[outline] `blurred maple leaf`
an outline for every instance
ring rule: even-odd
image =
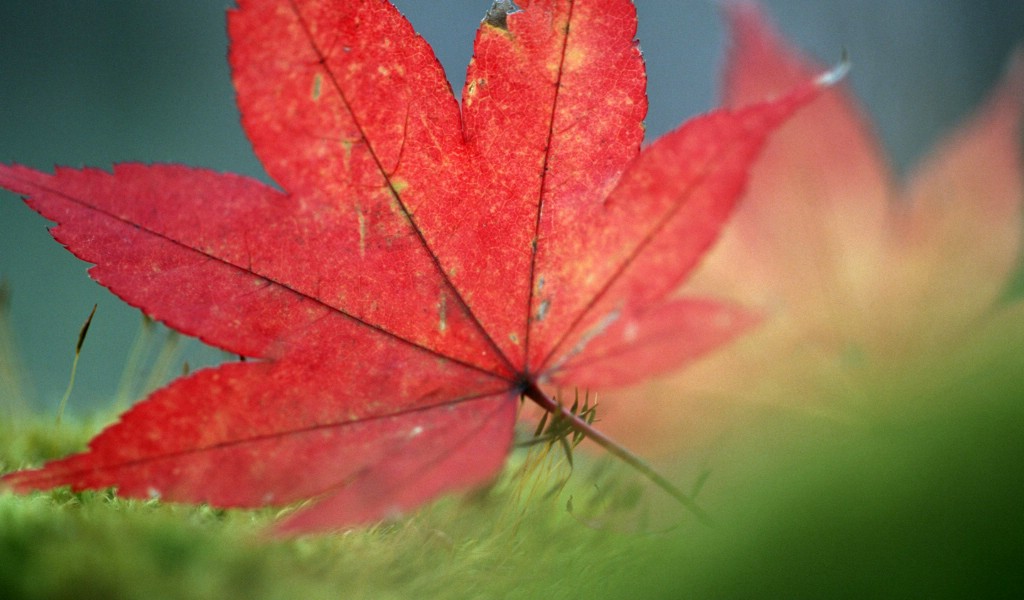
[[[636,13],[628,0],[525,0],[509,15],[509,2],[495,4],[478,31],[460,108],[432,51],[391,4],[377,0],[244,0],[229,14],[230,58],[243,124],[263,165],[280,190],[254,180],[176,165],[119,164],[113,171],[58,169],[53,176],[20,166],[0,166],[0,185],[29,197],[30,206],[57,223],[52,235],[93,267],[89,274],[129,303],[172,327],[249,360],[200,371],[156,391],[92,441],[88,451],[2,480],[19,491],[68,484],[76,489],[117,486],[120,494],[241,507],[315,500],[280,527],[294,532],[326,529],[379,519],[413,507],[441,493],[485,484],[497,474],[510,447],[519,399],[527,398],[639,468],[643,465],[541,389],[618,387],[670,369],[740,333],[750,322],[745,312],[723,303],[670,296],[716,238],[744,185],[748,167],[770,132],[830,80],[810,77],[776,100],[701,116],[640,151],[646,107],[644,67],[635,41]],[[697,510],[681,491],[675,497]]]
[[[1020,124],[1024,105],[1024,52],[1017,52],[1005,77],[981,108],[935,149],[902,185],[895,183],[888,160],[855,99],[842,85],[828,90],[775,133],[752,172],[747,194],[716,246],[683,290],[685,294],[701,293],[763,309],[765,320],[761,328],[668,378],[602,398],[604,429],[651,453],[672,455],[683,447],[706,444],[751,413],[754,405],[779,405],[840,414],[864,400],[871,387],[950,364],[950,356],[997,333],[1004,340],[1024,342],[1024,302],[1003,302],[1009,281],[1019,263],[1024,188],[1022,184]],[[783,40],[753,3],[728,7],[733,43],[724,80],[728,106],[778,93],[818,68]]]

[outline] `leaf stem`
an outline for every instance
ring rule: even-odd
[[[524,385],[522,394],[536,403],[548,412],[559,415],[575,430],[581,433],[613,455],[635,469],[679,502],[705,525],[712,525],[712,520],[709,514],[699,507],[691,496],[685,493],[638,456],[597,429],[592,425],[546,394],[533,381]]]

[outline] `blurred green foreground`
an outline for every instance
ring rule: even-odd
[[[635,497],[611,492],[631,475],[577,451],[575,471],[564,489],[558,486],[569,472],[560,447],[517,451],[500,483],[485,493],[442,500],[399,522],[328,536],[276,541],[265,533],[274,511],[233,511],[117,499],[107,492],[76,494],[61,490],[24,496],[0,492],[0,598],[247,598],[887,598],[1024,597],[1024,354],[1019,335],[998,331],[984,343],[951,354],[949,364],[908,374],[903,381],[880,382],[867,392],[873,400],[850,423],[830,424],[782,413],[764,417],[728,454],[735,473],[710,473],[708,489],[725,477],[730,489],[703,503],[717,520],[711,529],[685,522],[668,530],[632,520]],[[96,427],[23,417],[0,423],[0,472],[12,470],[81,448]]]

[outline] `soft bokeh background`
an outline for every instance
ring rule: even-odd
[[[239,126],[225,58],[224,2],[207,0],[113,0],[69,3],[52,0],[5,0],[0,3],[0,160],[49,169],[55,164],[108,167],[118,161],[171,161],[264,177]],[[1024,39],[1024,3],[1019,0],[931,0],[824,2],[817,0],[764,1],[785,35],[822,60],[831,63],[847,48],[855,66],[849,82],[867,106],[899,168],[905,169],[978,102],[996,79],[1012,46]],[[85,277],[86,266],[49,239],[45,221],[20,204],[15,196],[0,191],[0,275],[10,288],[12,334],[26,366],[24,382],[36,407],[52,412],[65,387],[78,331],[93,304],[100,305],[81,360],[71,412],[83,412],[109,404],[141,320],[138,314]],[[648,67],[651,104],[648,123],[651,140],[690,116],[715,106],[718,74],[726,42],[715,2],[710,0],[638,1],[641,45]],[[474,30],[491,0],[395,1],[436,49],[456,90],[461,88]],[[192,365],[219,359],[219,354],[192,344],[185,355]]]

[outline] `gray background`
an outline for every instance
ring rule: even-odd
[[[110,0],[106,1],[4,0],[0,3],[0,160],[49,169],[55,164],[108,167],[118,161],[171,161],[264,177],[239,126],[225,59],[224,2],[207,0]],[[808,52],[831,63],[845,46],[855,64],[850,83],[870,110],[899,169],[905,169],[979,101],[997,78],[1014,43],[1024,40],[1024,0],[846,0],[777,0],[764,3],[784,32]],[[140,322],[140,315],[85,277],[86,266],[49,239],[45,222],[8,193],[0,191],[0,275],[11,289],[12,337],[27,368],[22,383],[33,407],[52,412],[65,387],[78,330],[94,302],[100,305],[82,356],[71,410],[80,412],[109,405]],[[649,140],[689,117],[714,106],[725,39],[715,2],[708,0],[638,0],[639,36],[650,76]],[[456,90],[461,88],[474,30],[491,0],[405,1],[395,2],[436,49]],[[192,342],[185,354],[192,365],[218,359],[219,355]]]

